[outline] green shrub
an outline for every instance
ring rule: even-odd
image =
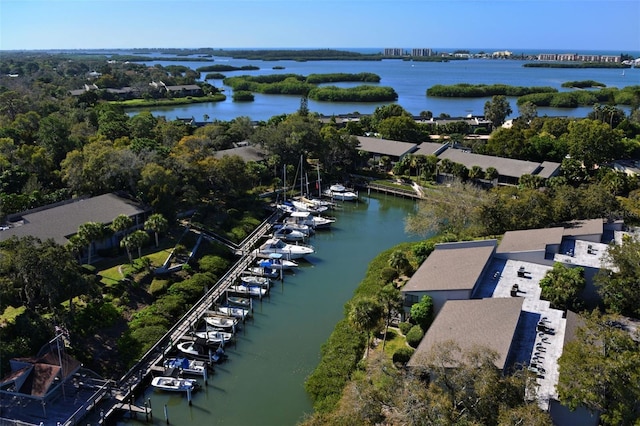
[[[171,283],[170,280],[154,278],[151,283],[149,288],[149,292],[152,296],[156,297],[160,295],[165,293]]]
[[[408,344],[413,348],[416,348],[420,342],[424,335],[424,333],[422,329],[419,325],[414,325],[409,331],[406,335],[406,339]]]
[[[402,334],[406,336],[409,331],[413,326],[414,325],[409,322],[402,322],[399,324],[399,328],[402,333]]]
[[[381,270],[380,275],[381,280],[385,283],[393,282],[398,276],[398,271],[395,269],[390,267],[386,267]]]
[[[211,274],[215,277],[222,275],[229,267],[229,261],[219,256],[213,255],[207,255],[198,260],[198,264],[199,268],[202,272],[206,272]]]
[[[415,351],[413,348],[409,347],[401,347],[395,351],[392,357],[393,362],[396,363],[406,364],[408,362]]]

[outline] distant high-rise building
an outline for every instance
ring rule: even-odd
[[[431,48],[413,48],[411,52],[411,55],[415,57],[419,57],[432,56],[433,53]]]
[[[404,56],[405,54],[404,49],[400,48],[385,48],[384,51],[384,56]]]

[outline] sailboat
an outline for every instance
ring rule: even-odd
[[[321,202],[318,202],[309,197],[308,180],[308,176],[304,173],[303,162],[304,160],[301,154],[298,172],[300,175],[300,195],[298,198],[291,201],[292,205],[300,212],[309,212],[313,214],[319,214],[329,209],[329,206]]]

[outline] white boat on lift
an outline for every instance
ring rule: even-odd
[[[261,245],[259,248],[255,250],[255,254],[260,257],[268,257],[273,253],[278,253],[283,255],[283,258],[288,260],[295,259],[299,259],[312,254],[315,253],[315,249],[309,245],[293,244],[289,244],[279,239],[271,238]]]
[[[199,331],[194,333],[195,338],[204,339],[207,345],[217,346],[220,345],[225,345],[233,339],[233,333],[216,330],[210,331]]]
[[[314,229],[318,229],[329,228],[331,224],[335,222],[334,218],[327,217],[319,215],[313,215],[309,212],[294,212],[284,219],[284,224],[293,224],[310,226]]]
[[[267,289],[271,287],[271,281],[269,277],[253,275],[242,275],[240,278],[242,284],[245,285],[259,286],[263,288]]]
[[[280,227],[273,230],[272,236],[287,242],[293,242],[304,241],[304,239],[308,237],[308,235],[299,230],[289,227]]]
[[[229,291],[239,294],[246,295],[253,297],[263,297],[268,293],[268,289],[257,285],[247,285],[244,284],[240,285],[233,285],[229,287]]]
[[[224,329],[235,330],[238,323],[238,319],[234,317],[219,315],[208,315],[204,316],[204,320],[207,325],[218,328]]]
[[[221,345],[214,351],[210,348],[206,348],[199,344],[193,341],[185,341],[177,344],[176,346],[179,351],[183,354],[190,357],[195,357],[201,359],[206,358],[213,362],[217,363],[222,361],[227,357]]]
[[[171,377],[159,376],[152,379],[151,384],[154,388],[165,391],[181,392],[190,391],[197,389],[198,383],[196,379],[177,378]]]
[[[201,360],[189,359],[185,357],[177,357],[175,358],[169,358],[164,361],[163,366],[166,370],[174,369],[178,370],[184,374],[203,376],[205,372],[209,367],[207,362]]]
[[[266,269],[275,270],[287,270],[298,267],[298,263],[291,260],[283,259],[283,255],[279,253],[272,253],[268,259],[262,259],[257,262],[258,266]]]
[[[347,188],[341,184],[332,184],[328,189],[324,191],[324,195],[329,197],[335,200],[344,201],[354,201],[358,199],[358,194],[353,189]]]

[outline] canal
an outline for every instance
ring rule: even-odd
[[[370,261],[379,253],[401,242],[419,240],[404,233],[404,217],[415,208],[415,201],[377,194],[365,195],[356,203],[342,203],[342,210],[331,212],[338,219],[331,230],[317,232],[309,241],[317,250],[295,273],[286,275],[283,283],[275,284],[269,297],[255,304],[254,318],[249,320],[238,334],[236,344],[226,349],[229,358],[225,363],[218,365],[208,383],[193,395],[192,406],[188,405],[185,395],[164,393],[148,389],[137,404],[150,400],[153,411],[153,424],[166,424],[164,410],[165,404],[171,425],[182,425],[283,426],[296,424],[312,411],[312,404],[304,389],[304,381],[318,364],[321,347],[344,314],[344,306],[363,277]],[[122,419],[118,425],[145,425],[144,416],[136,420]]]

